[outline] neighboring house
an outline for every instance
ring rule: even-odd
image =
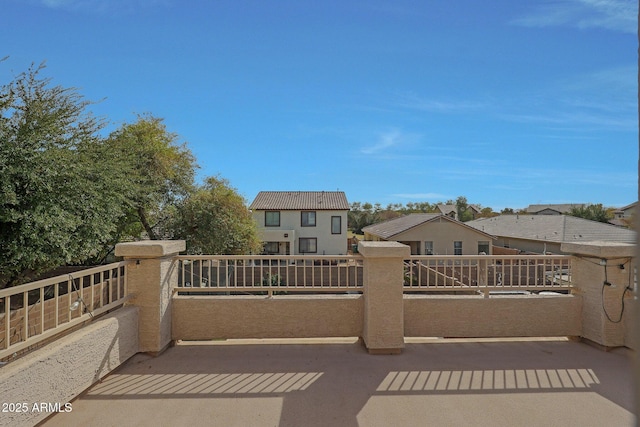
[[[438,204],[437,207],[441,214],[448,217],[452,219],[456,219],[456,221],[458,216],[457,213],[457,206],[454,204],[447,204],[449,205],[442,204]]]
[[[586,204],[533,204],[528,206],[525,210],[527,214],[536,215],[561,215],[568,214],[572,208],[577,208],[584,207]]]
[[[382,241],[395,241],[411,246],[411,253],[415,255],[476,255],[480,253],[492,254],[492,241],[495,237],[488,233],[480,231],[442,214],[412,214],[379,223],[363,228],[365,240]]]
[[[635,213],[637,208],[638,201],[625,206],[618,209],[614,212],[615,218],[623,218],[627,219],[631,218]]]
[[[620,208],[614,211],[614,218],[608,223],[618,226],[629,227],[634,218],[637,207],[637,201],[631,204]]]
[[[264,254],[289,254],[293,255],[306,254],[329,255],[342,255],[347,253],[347,216],[349,205],[344,192],[316,191],[262,191],[256,197],[249,207],[254,218],[257,222],[261,238],[264,243]]]
[[[438,204],[437,207],[441,214],[453,219],[458,220],[457,207],[455,204]],[[468,209],[470,210],[473,219],[476,219],[481,212],[478,206],[474,205],[468,205]]]
[[[464,224],[498,237],[494,245],[509,248],[515,248],[523,252],[562,254],[561,247],[562,242],[586,242],[597,241],[625,243],[636,243],[636,235],[634,231],[599,222],[584,219],[567,215],[502,215],[495,217],[478,219]]]
[[[479,216],[478,215],[482,213],[482,210],[476,205],[475,205],[472,204],[467,207],[470,209],[472,213],[473,219],[475,219]]]

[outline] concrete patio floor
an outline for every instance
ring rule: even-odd
[[[606,352],[583,343],[565,340],[473,340],[429,340],[407,344],[402,355],[370,356],[360,343],[346,340],[327,342],[310,340],[303,343],[265,342],[179,344],[157,357],[139,354],[74,401],[72,412],[57,414],[44,422],[45,426],[434,426],[627,426],[635,424],[632,351],[623,348]]]

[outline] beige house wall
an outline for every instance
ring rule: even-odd
[[[269,226],[269,229],[262,228],[258,230],[259,239],[263,242],[279,242],[279,250],[278,255],[293,255],[297,239],[296,231],[292,229],[291,230],[281,229],[272,229]],[[289,250],[287,250],[287,243],[289,246]]]
[[[2,384],[2,395],[6,397],[10,396],[12,403],[28,403],[27,413],[0,412],[0,425],[16,427],[23,426],[32,426],[49,416],[50,412],[33,411],[32,404],[41,402],[64,405],[126,361],[138,351],[138,309],[134,307],[125,307],[93,322],[79,330],[61,338],[52,343],[8,364],[0,369],[0,384]]]
[[[446,219],[439,218],[439,219],[425,223],[406,231],[393,236],[392,240],[400,242],[420,242],[420,247],[419,254],[424,255],[425,251],[424,241],[433,241],[434,255],[454,255],[454,241],[462,241],[462,255],[478,255],[478,241],[488,242],[489,246],[489,254],[491,254],[493,241],[491,237],[473,230],[472,228],[461,225]],[[411,253],[415,253],[414,246]]]
[[[173,327],[172,332],[174,340],[197,340],[259,338],[302,338],[325,337],[348,337],[361,336],[363,328],[363,295],[312,295],[286,296],[268,298],[264,296],[179,296],[173,298]]]
[[[582,299],[571,295],[551,296],[509,296],[485,298],[481,296],[457,296],[453,297],[437,296],[404,295],[405,335],[411,337],[530,337],[581,336]]]
[[[258,229],[262,232],[264,241],[275,241],[267,239],[277,236],[280,242],[293,241],[293,246],[290,251],[290,255],[299,255],[299,238],[317,238],[317,251],[316,255],[345,255],[347,252],[347,211],[339,210],[316,210],[316,226],[312,227],[301,227],[301,210],[280,210],[280,227],[265,227],[265,211],[259,210],[252,213],[252,214],[258,225]],[[331,216],[339,216],[341,219],[341,234],[331,234]],[[284,237],[284,234],[280,237],[276,232],[281,229],[283,234],[292,231],[294,235],[293,239],[291,235]],[[284,248],[281,247],[281,254],[284,254]]]

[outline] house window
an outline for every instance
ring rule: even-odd
[[[334,234],[341,234],[341,217],[339,216],[332,216],[331,219],[331,233]]]
[[[454,255],[462,255],[462,241],[454,241]]]
[[[279,242],[265,242],[264,244],[263,253],[266,254],[279,254]]]
[[[424,242],[425,246],[425,255],[433,255],[433,241],[426,241]]]
[[[299,252],[302,253],[317,253],[317,238],[300,238],[299,241]]]
[[[279,227],[280,225],[280,212],[278,211],[266,211],[265,214],[265,226],[268,227]]]
[[[306,227],[312,227],[316,226],[316,212],[314,211],[302,211],[301,214],[301,226]]]
[[[478,254],[485,254],[485,255],[490,253],[490,242],[488,241],[478,241]]]

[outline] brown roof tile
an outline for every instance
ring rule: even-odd
[[[338,191],[261,191],[248,208],[252,210],[349,210],[349,205],[344,192]]]

